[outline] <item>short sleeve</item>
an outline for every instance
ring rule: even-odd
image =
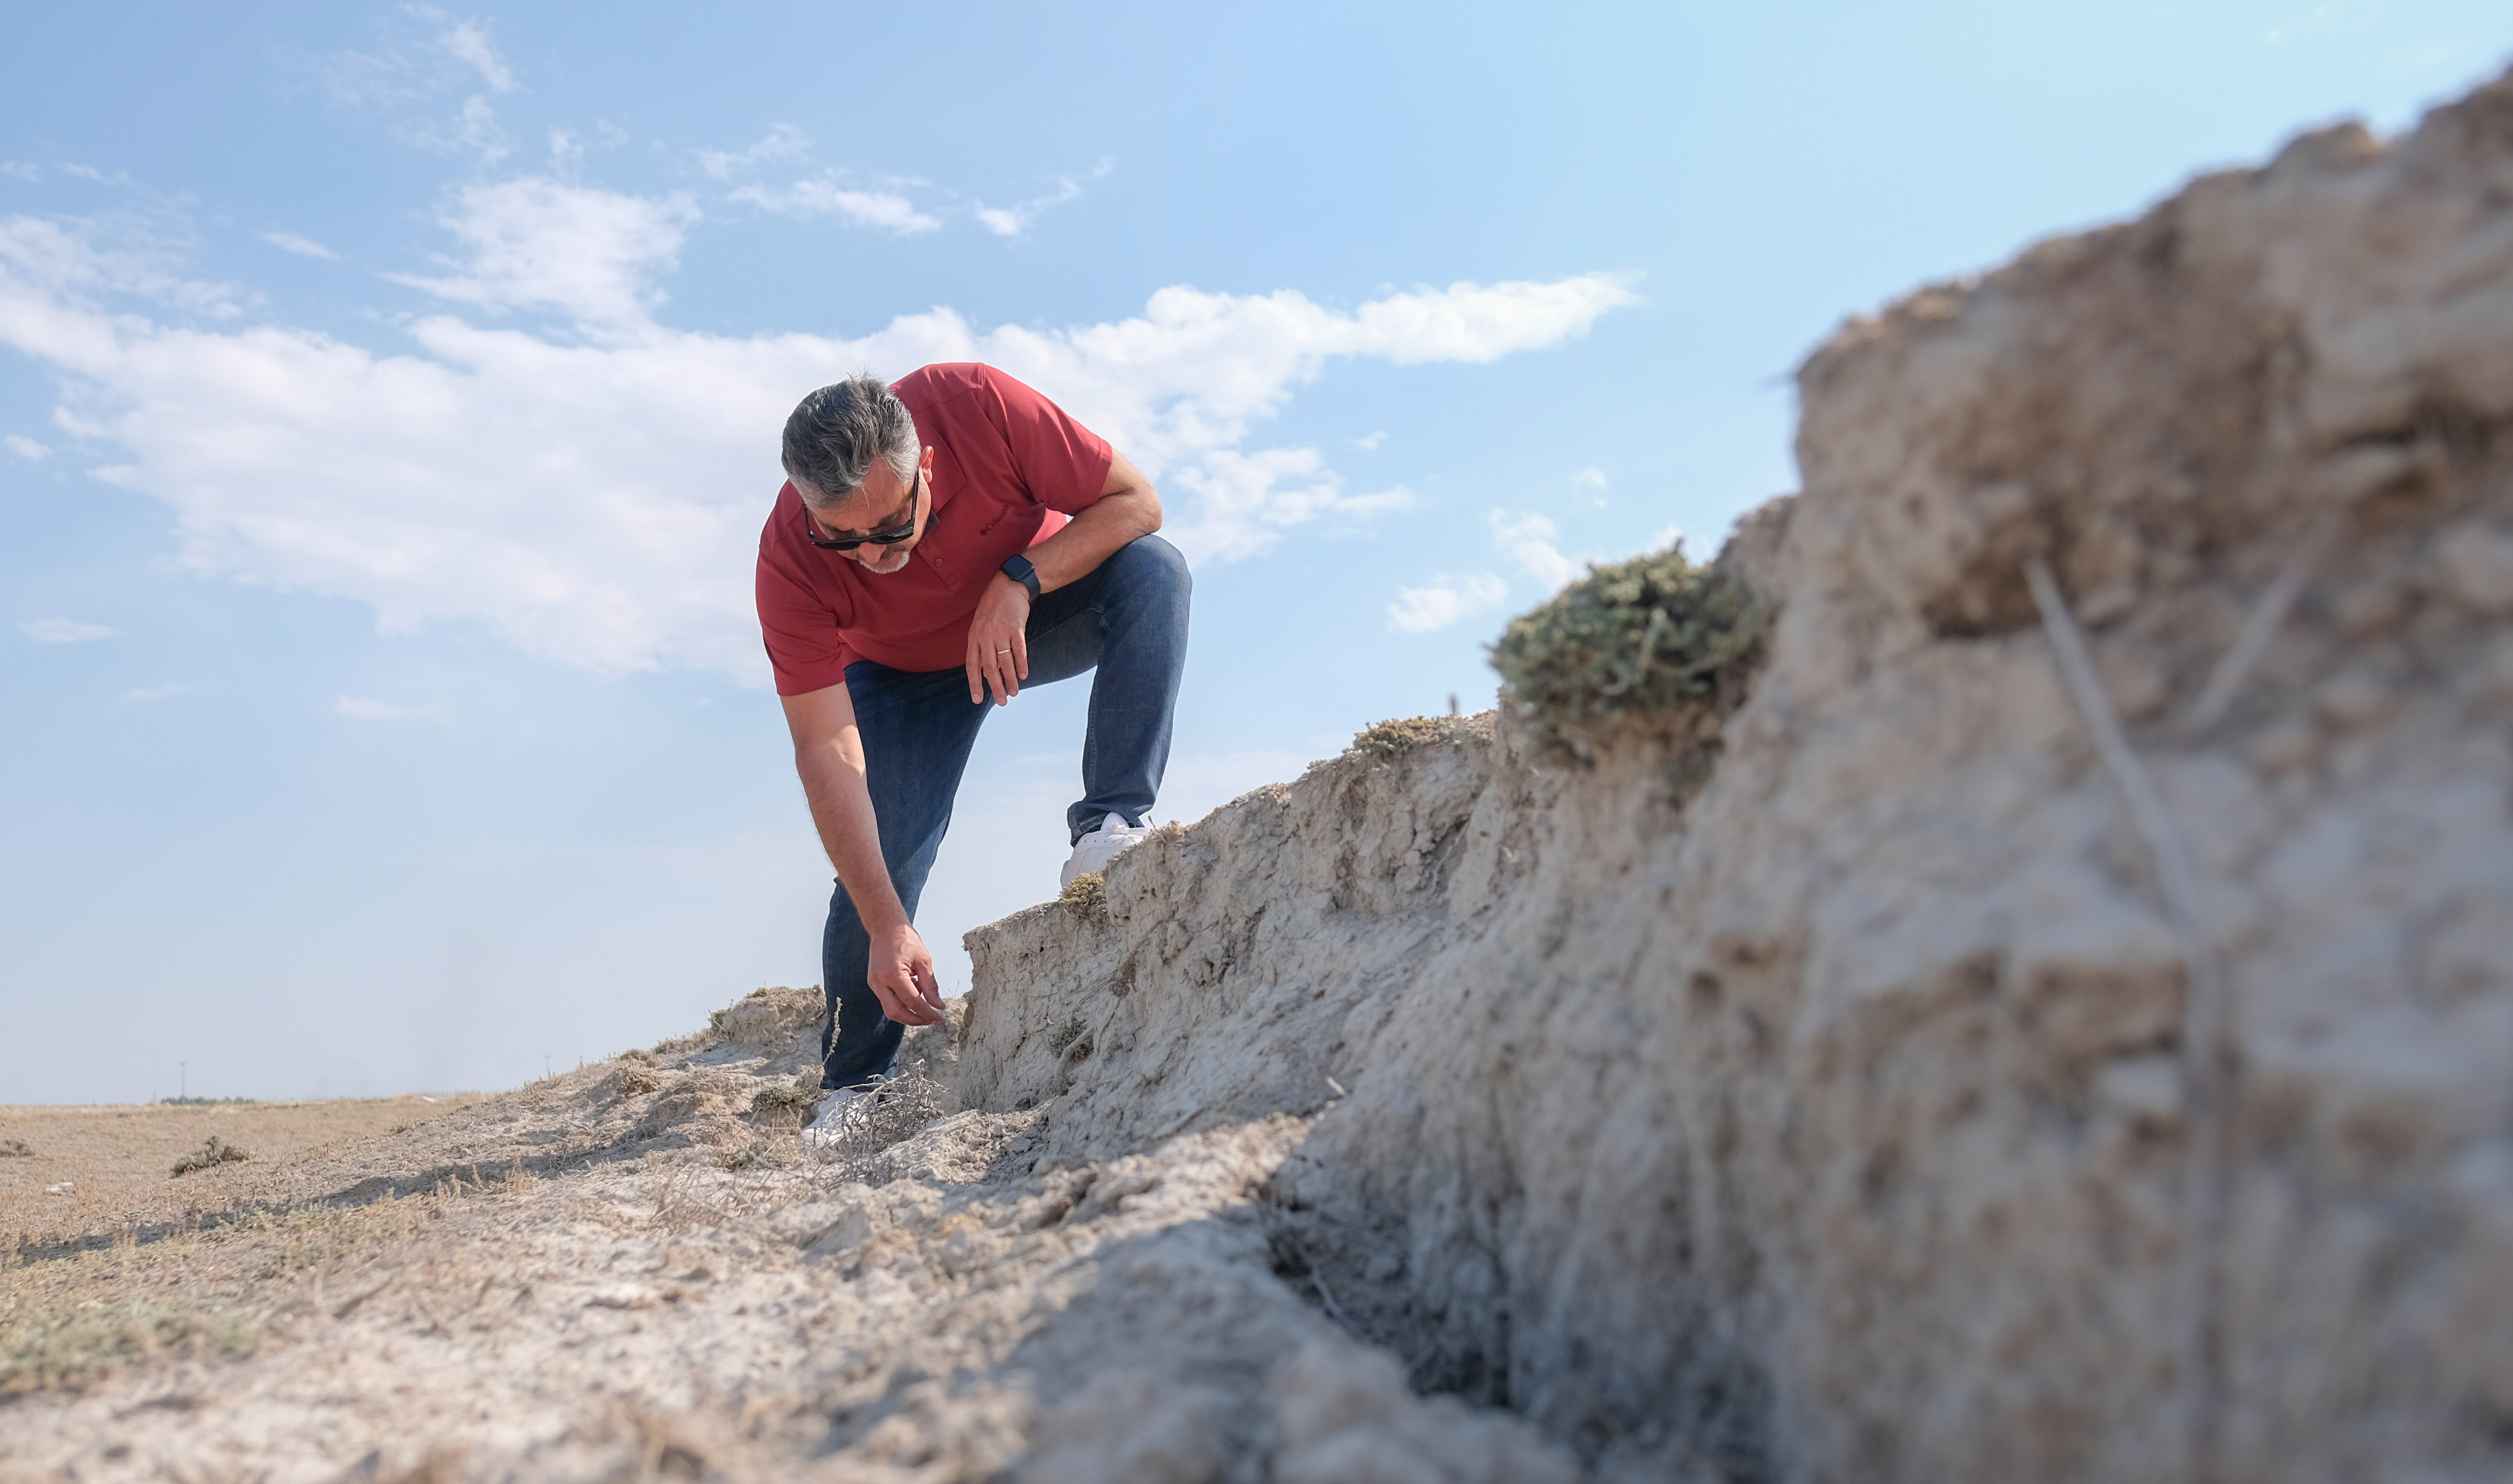
[[[987,412],[1005,438],[1016,472],[1032,497],[1047,507],[1070,514],[1086,509],[1099,499],[1115,457],[1111,445],[1039,392],[1010,375],[990,367],[977,367]]]
[[[857,658],[841,636],[840,620],[787,565],[788,559],[772,544],[763,543],[756,570],[755,598],[765,647],[774,671],[777,691],[779,696],[803,695],[844,682],[846,666]]]

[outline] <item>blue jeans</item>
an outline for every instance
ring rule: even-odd
[[[1138,826],[1152,806],[1165,771],[1186,648],[1191,582],[1184,560],[1168,541],[1146,535],[1115,552],[1093,573],[1037,600],[1025,627],[1030,671],[1024,689],[1095,670],[1082,761],[1084,797],[1068,809],[1068,830],[1074,842],[1112,813]],[[964,668],[916,673],[858,660],[845,673],[865,755],[867,782],[891,880],[910,920],[945,834],[967,760],[993,702],[970,702]],[[856,1086],[887,1069],[905,1028],[887,1018],[868,983],[869,937],[841,881],[833,894],[823,939],[823,987],[831,1011],[823,1032],[823,1089]]]

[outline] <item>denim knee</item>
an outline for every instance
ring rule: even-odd
[[[1157,535],[1145,535],[1111,555],[1111,577],[1149,596],[1185,598],[1191,595],[1192,576],[1185,559],[1176,546]]]

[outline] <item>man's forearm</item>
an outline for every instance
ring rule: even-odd
[[[878,824],[860,764],[848,756],[832,742],[798,750],[797,765],[815,825],[824,849],[867,932],[876,933],[906,923],[907,918],[881,855]]]
[[[1053,591],[1095,572],[1111,554],[1140,537],[1158,531],[1161,517],[1158,501],[1147,489],[1105,497],[1073,517],[1067,525],[1024,553],[1038,572],[1042,591]]]

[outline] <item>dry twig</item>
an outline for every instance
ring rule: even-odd
[[[2311,523],[2285,564],[2254,603],[2236,638],[2212,670],[2184,722],[2186,731],[2194,735],[2208,730],[2226,713],[2248,675],[2265,652],[2279,626],[2324,553],[2345,524],[2345,510],[2328,509]]]
[[[2196,864],[2148,770],[2129,742],[2098,679],[2081,633],[2047,564],[2037,557],[2024,567],[2063,681],[2090,728],[2099,757],[2126,798],[2134,824],[2153,862],[2186,964],[2179,1062],[2184,1102],[2183,1235],[2179,1279],[2182,1299],[2179,1384],[2188,1478],[2197,1484],[2214,1480],[2223,1379],[2220,1254],[2227,1218],[2230,1154],[2227,1143],[2234,1068],[2230,1050],[2228,991],[2208,926]]]

